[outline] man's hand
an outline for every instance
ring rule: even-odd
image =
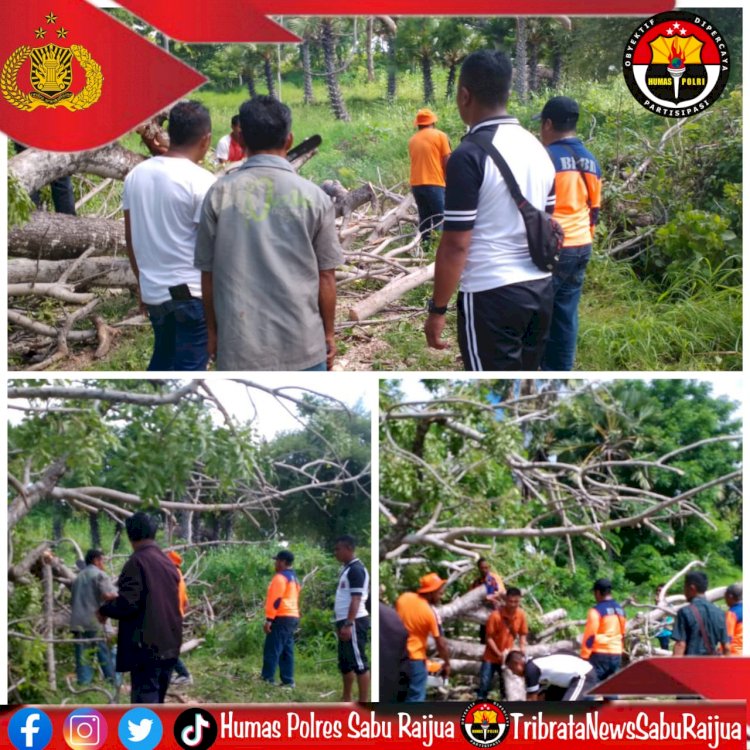
[[[263,630],[265,634],[270,634],[271,630],[272,623],[271,621],[268,621],[264,622]]]
[[[451,666],[449,662],[445,662],[443,666],[441,672],[442,675],[444,679],[448,679],[450,677],[451,671]]]
[[[330,334],[326,334],[325,338],[326,344],[326,365],[328,372],[332,370],[336,354],[336,346],[334,333],[332,331]]]
[[[339,630],[339,640],[346,642],[351,641],[352,637],[352,625],[343,625]]]
[[[103,625],[105,624],[108,618],[104,615],[100,613],[102,612],[97,611],[96,613],[96,617],[99,622]]]
[[[111,601],[117,598],[117,593],[113,592],[109,592],[102,594],[102,599],[107,602]]]
[[[217,352],[217,343],[218,339],[217,335],[217,331],[215,327],[209,325],[207,328],[207,349],[210,360],[215,360]]]
[[[429,347],[437,349],[445,349],[450,346],[450,342],[442,340],[441,336],[445,327],[445,315],[429,314],[424,326],[424,331],[427,341]]]

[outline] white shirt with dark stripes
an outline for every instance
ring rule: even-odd
[[[347,620],[352,597],[357,595],[361,596],[355,619],[368,616],[365,604],[367,598],[369,586],[369,574],[364,565],[357,557],[343,567],[339,575],[335,598],[334,609],[335,621]]]
[[[446,198],[443,229],[447,231],[473,231],[466,264],[461,278],[460,289],[465,292],[479,292],[503,286],[544,278],[550,274],[537,268],[529,254],[524,223],[520,213],[501,174],[490,157],[475,143],[463,141],[447,161]],[[513,117],[505,116],[484,120],[471,128],[471,133],[481,130],[495,130],[493,144],[506,160],[526,200],[540,210],[554,211],[555,168],[544,146]]]

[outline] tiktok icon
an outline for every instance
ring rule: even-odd
[[[198,708],[192,708],[181,713],[175,722],[174,729],[174,735],[177,742],[184,750],[208,750],[216,741],[218,734],[218,726],[216,720],[208,711]]]

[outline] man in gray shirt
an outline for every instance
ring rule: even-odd
[[[72,584],[71,618],[70,625],[76,639],[75,650],[76,676],[79,685],[91,684],[94,672],[91,663],[92,652],[95,651],[105,678],[114,681],[114,669],[111,654],[101,625],[96,616],[100,606],[105,602],[116,597],[116,591],[109,577],[104,570],[104,554],[99,550],[93,549],[86,552],[85,565]],[[87,643],[84,639],[93,639]]]
[[[202,271],[202,289],[209,335],[209,352],[215,356],[218,370],[330,370],[335,355],[334,326],[336,297],[335,270],[343,258],[337,235],[333,203],[318,186],[297,175],[285,157],[293,142],[290,108],[270,96],[260,96],[244,103],[240,109],[240,124],[249,157],[239,169],[218,180],[206,196],[199,226],[194,265]]]

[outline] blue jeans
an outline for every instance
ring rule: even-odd
[[[209,358],[207,348],[207,329],[202,301],[195,298],[188,300],[171,300],[159,305],[147,305],[149,315],[154,333],[154,351],[147,369],[151,371],[193,371],[206,370]]]
[[[541,365],[543,370],[568,371],[573,370],[579,323],[578,310],[586,268],[592,252],[592,244],[582,246],[563,248],[559,262],[553,274],[554,303],[551,326]]]
[[[279,670],[282,684],[294,685],[294,635],[299,622],[299,618],[293,617],[276,617],[271,624],[271,632],[266,635],[263,658],[262,678],[268,682],[274,683],[277,667]]]
[[[426,698],[427,681],[428,673],[426,661],[422,660],[409,660],[410,670],[410,678],[408,690],[405,702],[424,702]]]
[[[424,240],[429,240],[432,229],[442,226],[445,204],[445,188],[439,186],[424,185],[420,186],[411,186],[417,207],[420,221],[419,228]]]
[[[169,659],[167,660],[154,660],[135,665],[131,670],[131,704],[149,704],[164,703],[167,690],[170,684],[171,676],[176,660]]]
[[[596,672],[597,681],[600,682],[619,671],[622,659],[621,655],[617,654],[606,654],[592,653],[589,658],[589,662]]]
[[[477,699],[486,699],[492,687],[492,683],[495,675],[499,675],[502,682],[502,665],[497,663],[482,661],[480,672],[480,679],[477,694]]]
[[[92,658],[95,653],[105,679],[114,681],[114,663],[107,643],[104,639],[87,643],[76,642],[74,645],[77,683],[82,686],[91,684],[94,676],[94,668],[92,664]],[[89,639],[102,638],[102,632],[95,630],[76,632],[72,633],[76,639]]]

